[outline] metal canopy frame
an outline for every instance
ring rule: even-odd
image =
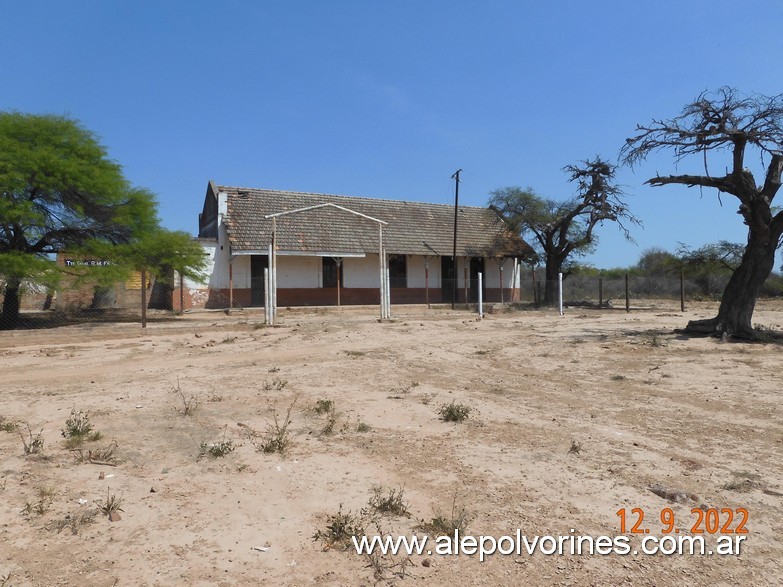
[[[383,226],[388,225],[387,222],[333,203],[328,202],[321,204],[265,215],[265,219],[272,219],[272,234],[268,252],[269,260],[269,268],[264,272],[268,272],[266,279],[268,283],[266,290],[266,324],[274,325],[277,312],[277,267],[276,258],[278,254],[276,241],[277,237],[276,221],[278,217],[310,211],[328,207],[334,208],[377,223],[379,231],[379,276],[380,316],[381,320],[391,319],[390,304],[389,271],[383,241]],[[348,253],[342,253],[341,256],[355,256]]]

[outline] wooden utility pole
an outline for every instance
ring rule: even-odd
[[[462,169],[458,169],[452,176],[455,181],[455,199],[454,222],[453,249],[453,257],[452,255],[454,282],[453,286],[452,305],[452,309],[455,309],[458,288],[457,285],[457,240],[458,218],[459,177]]]
[[[681,312],[685,312],[685,299],[684,276],[684,267],[681,267],[680,276],[680,300]]]
[[[147,322],[147,302],[146,287],[147,275],[146,268],[141,268],[141,327],[146,330]]]

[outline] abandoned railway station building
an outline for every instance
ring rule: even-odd
[[[209,181],[200,218],[198,238],[210,259],[206,283],[184,281],[184,308],[245,308],[264,305],[265,293],[264,269],[268,269],[274,232],[276,258],[277,302],[279,306],[317,306],[379,303],[379,252],[386,254],[392,304],[432,304],[477,301],[479,272],[483,275],[483,298],[489,302],[514,301],[518,298],[521,265],[529,261],[533,250],[517,235],[512,233],[498,215],[488,208],[460,206],[456,214],[457,231],[456,264],[453,257],[455,209],[453,205],[222,186]]]

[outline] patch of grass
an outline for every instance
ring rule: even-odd
[[[262,387],[263,391],[280,391],[284,389],[287,385],[288,381],[276,378],[271,381],[264,381]]]
[[[0,587],[12,587],[9,582],[12,576],[10,572],[8,574],[4,575],[0,575]]]
[[[406,571],[406,568],[416,566],[408,555],[397,561],[389,554],[385,555],[380,552],[380,549],[376,549],[371,553],[366,555],[369,561],[367,567],[373,570],[373,575],[376,581],[388,584],[397,584],[390,582],[395,578],[404,579],[408,576],[414,577]],[[389,533],[385,535],[391,536]]]
[[[291,415],[298,398],[295,398],[286,410],[285,417],[282,419],[273,405],[271,411],[272,418],[268,425],[266,434],[260,441],[256,440],[253,443],[257,450],[267,454],[276,453],[284,454],[288,449],[292,441],[288,428],[292,422]]]
[[[19,426],[18,422],[7,420],[4,416],[0,416],[0,431],[8,433],[13,433],[17,431]]]
[[[642,340],[642,344],[647,345],[653,347],[661,347],[666,346],[666,343],[662,336],[657,332],[653,331],[649,331],[643,334]]]
[[[18,431],[23,443],[24,451],[25,455],[38,454],[42,453],[44,449],[44,439],[41,431],[34,435],[30,427],[29,422],[25,424],[27,431],[27,437],[20,431]]]
[[[177,386],[175,390],[180,398],[182,405],[178,410],[181,415],[186,416],[191,416],[196,412],[201,402],[192,394],[188,399],[181,388],[178,375],[177,377]]]
[[[213,458],[225,457],[225,456],[233,451],[236,447],[231,439],[226,440],[226,436],[227,426],[224,430],[223,436],[221,440],[215,443],[210,444],[203,441],[199,446],[199,458],[207,455]]]
[[[373,494],[368,503],[368,504],[375,512],[397,516],[409,516],[408,504],[404,500],[404,486],[397,489],[392,488],[386,489],[382,486],[376,486],[372,488]]]
[[[280,371],[279,367],[275,366],[272,367],[268,369],[269,374],[270,373],[276,373]]]
[[[359,537],[365,534],[364,524],[360,518],[349,511],[343,512],[341,503],[336,514],[327,515],[327,521],[325,529],[317,529],[315,533],[312,537],[314,541],[322,541],[326,549],[332,548],[336,546],[346,550],[351,544],[351,537],[355,536]]]
[[[70,530],[72,535],[77,535],[82,526],[94,523],[96,515],[99,513],[97,509],[89,508],[81,510],[74,514],[66,514],[63,518],[52,523],[50,528],[58,533],[58,534],[67,528]]]
[[[412,389],[419,387],[419,382],[414,380],[409,384],[400,384],[399,389],[401,393],[405,394],[409,393]]]
[[[426,393],[421,395],[420,400],[423,405],[430,405],[432,401],[436,396],[436,394],[434,393]]]
[[[104,515],[109,516],[115,512],[125,512],[122,508],[122,497],[118,497],[114,494],[107,488],[107,497],[103,502],[96,501],[100,511]]]
[[[93,431],[93,425],[90,421],[89,416],[89,412],[83,412],[74,407],[65,423],[65,427],[61,432],[63,437],[66,438],[66,448],[73,448],[79,446],[85,441],[89,441],[93,442],[98,440],[102,437],[101,433],[97,431]]]
[[[613,375],[609,378],[613,381],[623,381],[627,379],[627,377],[623,375],[619,374],[614,374],[616,375]]]
[[[366,351],[361,351],[347,350],[343,352],[348,356],[352,358],[356,358],[365,356],[367,354]]]
[[[37,499],[33,502],[26,502],[25,506],[21,513],[28,514],[34,513],[38,515],[44,515],[49,509],[54,499],[56,492],[54,487],[45,487],[43,486],[38,488],[37,493]]]
[[[576,440],[572,440],[568,452],[568,454],[580,454],[582,450],[582,444]]]
[[[356,431],[360,433],[364,433],[372,431],[372,427],[368,424],[364,422],[360,421],[357,425],[356,427]]]
[[[460,534],[464,534],[467,530],[467,526],[472,518],[465,508],[461,507],[458,508],[456,502],[456,494],[455,492],[450,515],[445,515],[439,512],[427,522],[423,520],[418,524],[417,529],[427,533],[439,536],[449,535],[454,536],[455,530],[459,530]]]
[[[749,479],[736,479],[723,485],[722,489],[739,493],[747,493],[756,489],[760,488],[760,484],[756,481]]]
[[[230,344],[236,342],[237,338],[238,337],[234,336],[226,335],[221,341],[221,343],[226,344]]]
[[[329,412],[334,410],[334,404],[333,400],[323,399],[318,399],[314,408],[314,412],[319,415]]]
[[[116,466],[116,461],[115,452],[118,446],[117,442],[113,441],[108,447],[91,449],[86,450],[81,448],[72,449],[71,451],[76,459],[78,463],[89,463],[94,464]]]
[[[452,399],[452,402],[448,404],[444,404],[438,409],[438,413],[441,419],[445,422],[453,422],[457,423],[462,422],[467,419],[472,408],[463,404],[456,404]]]

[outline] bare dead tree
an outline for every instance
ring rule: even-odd
[[[747,245],[739,265],[732,275],[723,294],[718,314],[715,318],[688,322],[687,331],[751,339],[754,335],[751,321],[759,290],[773,269],[776,250],[780,244],[783,231],[783,211],[775,211],[772,203],[780,187],[783,167],[783,96],[744,95],[732,88],[725,87],[713,92],[705,92],[684,108],[682,114],[670,120],[654,120],[648,125],[638,125],[636,136],[629,138],[621,151],[621,161],[631,166],[639,164],[652,152],[672,150],[676,161],[691,157],[701,157],[704,167],[704,175],[679,175],[657,176],[646,181],[651,187],[678,183],[689,187],[716,188],[720,193],[730,195],[738,199],[738,211],[748,229]],[[759,153],[762,163],[768,161],[763,185],[758,185],[752,172],[746,165],[746,150],[750,147]],[[730,166],[723,175],[714,176],[709,173],[707,162],[721,151],[730,154]]]
[[[627,224],[639,224],[624,201],[622,190],[614,181],[616,167],[597,156],[593,161],[583,161],[576,165],[568,165],[563,170],[568,174],[569,180],[577,184],[577,195],[569,200],[561,201],[544,198],[536,194],[530,188],[508,187],[491,192],[490,207],[498,213],[511,228],[529,241],[545,264],[546,282],[544,296],[544,305],[552,305],[556,302],[558,273],[563,271],[570,256],[587,252],[596,244],[594,229],[605,221],[615,222],[628,240],[632,240]]]

